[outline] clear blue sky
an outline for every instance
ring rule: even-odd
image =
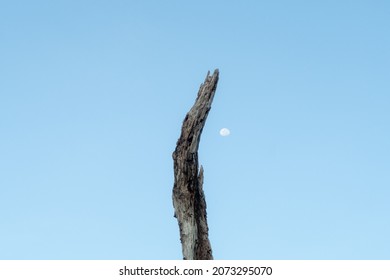
[[[173,217],[171,194],[173,183],[173,163],[171,158],[184,116],[194,102],[198,89],[208,70],[220,69],[220,83],[201,140],[199,156],[205,171],[205,186],[211,240],[215,259],[390,259],[390,109],[390,2],[385,0],[349,1],[71,1],[20,1],[0,1],[0,259],[181,259],[181,251],[177,221]],[[221,137],[218,132],[223,126],[231,129],[230,137]]]

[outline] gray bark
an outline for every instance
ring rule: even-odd
[[[199,171],[198,154],[198,149],[202,131],[206,121],[216,91],[219,75],[217,68],[212,75],[208,72],[205,81],[200,87],[195,103],[184,119],[180,136],[177,142],[175,151],[173,152],[174,170],[173,204],[180,231],[180,238],[182,246],[183,259],[188,260],[209,260],[213,259],[211,245],[208,236],[208,230],[206,204],[203,188],[203,167],[201,166]]]

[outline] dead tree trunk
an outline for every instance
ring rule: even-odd
[[[206,204],[203,188],[203,170],[202,165],[198,173],[198,149],[202,131],[206,121],[215,93],[219,76],[219,72],[217,68],[212,75],[208,72],[205,82],[201,85],[195,103],[184,119],[180,137],[177,142],[175,151],[173,152],[174,170],[173,203],[180,230],[180,238],[182,246],[183,259],[188,260],[213,260],[211,247],[208,235]]]

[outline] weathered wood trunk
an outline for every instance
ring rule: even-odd
[[[180,238],[182,246],[183,259],[188,260],[209,260],[213,259],[211,247],[208,235],[208,229],[205,197],[203,190],[203,168],[201,166],[199,171],[198,156],[198,149],[202,131],[206,121],[215,93],[219,76],[219,72],[217,68],[212,75],[208,72],[205,82],[201,85],[195,103],[184,119],[180,137],[177,142],[176,148],[173,153],[174,167],[173,203],[180,230]]]

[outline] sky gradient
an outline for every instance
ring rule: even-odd
[[[173,169],[172,155],[185,115],[195,100],[197,92],[208,71],[220,69],[220,81],[200,144],[199,159],[204,168],[204,189],[207,201],[211,243],[215,259],[390,259],[390,134],[389,130],[390,112],[390,1],[192,1],[42,1],[0,1],[0,259],[182,259],[179,232],[172,205]],[[219,130],[225,127],[232,133],[227,137],[220,137]]]

